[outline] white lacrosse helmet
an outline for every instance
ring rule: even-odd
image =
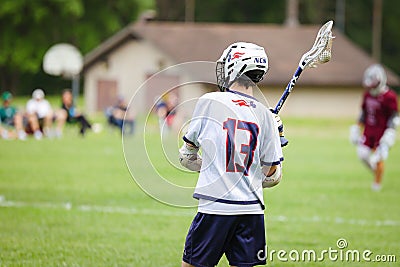
[[[227,48],[224,51],[220,58],[218,59],[216,68],[217,84],[221,91],[224,91],[231,86],[234,81],[242,75],[245,74],[255,83],[259,82],[263,79],[269,68],[268,62],[268,58],[263,47],[257,45],[252,43],[242,42],[237,42],[232,44]]]
[[[374,64],[367,68],[364,73],[363,80],[363,86],[368,89],[372,95],[376,96],[386,91],[387,89],[386,85],[387,81],[387,78],[386,73],[383,67],[379,64]]]

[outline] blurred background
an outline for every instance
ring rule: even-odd
[[[172,21],[177,22],[255,24],[267,25],[271,24],[292,26],[299,25],[321,24],[330,19],[335,19],[335,30],[340,32],[368,55],[387,66],[396,74],[400,74],[400,32],[398,28],[400,21],[400,2],[395,0],[327,0],[323,1],[313,0],[271,0],[265,1],[251,0],[245,1],[233,0],[109,0],[100,2],[95,0],[76,0],[64,1],[42,0],[33,1],[27,0],[2,0],[0,7],[1,42],[0,55],[0,87],[2,91],[8,90],[17,95],[29,95],[34,88],[41,87],[49,94],[59,94],[62,88],[70,87],[70,81],[61,77],[50,76],[43,71],[42,64],[45,53],[53,45],[59,43],[70,43],[79,49],[84,56],[100,45],[106,40],[128,25],[139,20],[142,13],[150,9],[156,11],[152,16],[152,20],[165,22]],[[213,40],[204,40],[205,45]]]
[[[367,249],[381,255],[399,253],[400,215],[399,197],[400,179],[400,144],[390,151],[382,193],[371,192],[372,175],[359,161],[355,148],[349,142],[348,129],[359,117],[363,88],[361,84],[364,70],[373,63],[382,63],[387,73],[389,85],[400,93],[400,0],[81,0],[0,0],[0,95],[10,106],[11,92],[20,112],[35,88],[42,88],[55,111],[60,110],[60,104],[75,112],[70,125],[66,122],[62,139],[46,138],[39,142],[28,137],[26,142],[0,140],[0,266],[175,266],[180,261],[186,234],[195,210],[169,206],[181,201],[196,205],[191,196],[198,174],[181,171],[178,165],[178,149],[181,144],[182,124],[190,118],[197,97],[209,91],[215,91],[215,62],[228,45],[237,41],[253,42],[265,47],[269,60],[270,70],[260,85],[260,92],[274,105],[295,71],[302,54],[310,49],[320,26],[328,20],[334,20],[332,60],[328,63],[304,72],[281,112],[289,145],[285,150],[285,177],[279,187],[266,191],[269,249],[315,249],[322,251],[335,246],[337,238],[349,239],[350,249]],[[44,71],[44,57],[51,48],[60,43],[71,44],[82,56],[82,70],[72,76],[64,74],[50,75]],[[69,91],[64,98],[64,89],[73,87],[71,80],[78,82],[79,97],[73,102]],[[344,266],[343,262],[324,262],[303,264],[309,266]],[[161,184],[159,179],[186,189],[176,192]],[[269,262],[268,266],[304,266],[300,263]],[[90,121],[94,133],[82,138]],[[345,266],[364,266],[359,262],[346,262]],[[195,79],[210,83],[184,84]],[[56,55],[55,62],[72,59]],[[133,110],[126,110],[130,99]],[[228,266],[224,259],[218,266]]]

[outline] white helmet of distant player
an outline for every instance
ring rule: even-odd
[[[379,64],[374,64],[367,68],[364,73],[363,80],[363,86],[369,90],[371,94],[371,95],[376,96],[381,94],[384,93],[387,89],[386,82],[387,84],[387,78],[386,73],[383,67]]]
[[[261,82],[268,70],[268,58],[263,47],[257,45],[252,43],[242,42],[232,43],[228,48],[226,48],[220,58],[218,59],[216,69],[217,83],[221,91],[224,91],[232,85],[235,80],[244,74],[248,77],[255,83]]]

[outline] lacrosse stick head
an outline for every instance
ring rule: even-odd
[[[331,19],[321,27],[317,35],[314,43],[312,47],[308,52],[304,54],[300,61],[299,66],[303,68],[303,69],[307,67],[312,68],[317,67],[317,65],[322,64],[329,62],[331,58],[333,38],[334,38],[332,34],[333,21]]]

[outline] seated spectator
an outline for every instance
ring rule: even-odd
[[[134,132],[134,115],[128,110],[128,106],[126,102],[123,97],[119,96],[117,100],[116,104],[106,109],[105,113],[109,124],[118,127],[121,131],[121,133],[133,134]]]
[[[67,116],[66,121],[68,123],[74,123],[79,122],[80,124],[80,131],[79,131],[82,136],[84,136],[87,129],[91,129],[92,128],[91,124],[82,113],[77,110],[73,102],[73,96],[71,90],[67,89],[63,91],[62,96],[62,109],[66,111]]]
[[[65,110],[60,110],[54,113],[49,102],[45,98],[44,100],[45,95],[43,89],[35,89],[32,94],[32,98],[27,102],[26,109],[27,116],[28,122],[27,132],[33,133],[35,138],[39,140],[42,139],[43,134],[47,137],[53,137],[54,135],[59,138],[62,136],[62,130],[67,117]],[[57,122],[56,123],[56,128],[54,133],[53,129],[53,121]]]
[[[0,121],[2,125],[1,136],[5,139],[13,138],[16,136],[21,140],[25,140],[27,135],[23,127],[23,116],[18,111],[16,107],[11,105],[12,99],[13,98],[11,92],[5,91],[2,95],[3,104],[0,108]],[[14,129],[10,130],[7,128],[11,128],[15,128],[16,133],[15,135]]]

